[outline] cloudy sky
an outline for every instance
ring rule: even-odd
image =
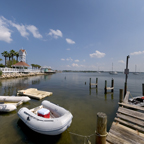
[[[61,70],[106,70],[111,71],[113,62],[113,69],[119,71],[124,71],[126,64],[126,56],[130,54],[129,65],[130,72],[135,70],[135,65],[137,65],[137,71],[144,71],[144,1],[142,0],[66,0],[26,0],[22,1],[18,0],[13,1],[11,0],[2,0],[0,6],[0,52],[13,50],[17,51],[22,48],[27,51],[27,64],[38,64],[42,66],[50,66],[54,69]],[[3,60],[2,62],[4,65],[4,57],[0,56]]]

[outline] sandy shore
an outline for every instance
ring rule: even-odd
[[[0,76],[0,79],[6,79],[13,78],[26,77],[40,75],[45,75],[45,73],[30,73],[26,74],[22,73],[13,73],[9,74],[2,74],[2,76]]]

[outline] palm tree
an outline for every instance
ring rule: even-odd
[[[12,57],[11,53],[8,53],[8,54],[9,62],[11,57]]]
[[[13,57],[14,57],[16,52],[13,50],[10,51],[10,52],[12,59],[12,65],[13,63]]]
[[[5,50],[2,54],[1,52],[2,56],[6,57],[5,58],[5,68],[6,66],[6,59],[8,56],[8,52],[6,51]]]
[[[15,55],[17,57],[17,61],[18,63],[19,52],[16,52]]]
[[[2,61],[1,57],[0,60],[1,61]]]

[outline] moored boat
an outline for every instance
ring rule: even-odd
[[[60,134],[66,130],[71,124],[73,116],[72,115],[69,111],[59,106],[48,101],[45,100],[41,103],[43,104],[39,106],[30,110],[24,107],[19,110],[18,113],[19,118],[30,128],[34,131],[35,131],[42,134],[51,135],[56,135]]]
[[[131,98],[128,100],[128,103],[133,105],[140,106],[144,106],[144,96],[139,96]]]
[[[31,99],[28,97],[24,96],[20,97],[14,96],[0,96],[0,112],[9,112],[13,111],[17,109],[17,105],[18,106],[23,103],[27,102]]]

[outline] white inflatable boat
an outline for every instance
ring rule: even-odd
[[[11,96],[0,96],[0,112],[10,112],[18,108],[16,107],[23,103],[27,102],[31,99],[29,97],[23,96],[25,97]]]
[[[30,110],[24,107],[19,110],[18,113],[19,118],[30,128],[35,131],[42,134],[51,135],[56,135],[60,134],[66,130],[71,124],[73,116],[72,115],[70,112],[63,108],[48,101],[44,100],[42,103],[42,105],[33,109]]]

